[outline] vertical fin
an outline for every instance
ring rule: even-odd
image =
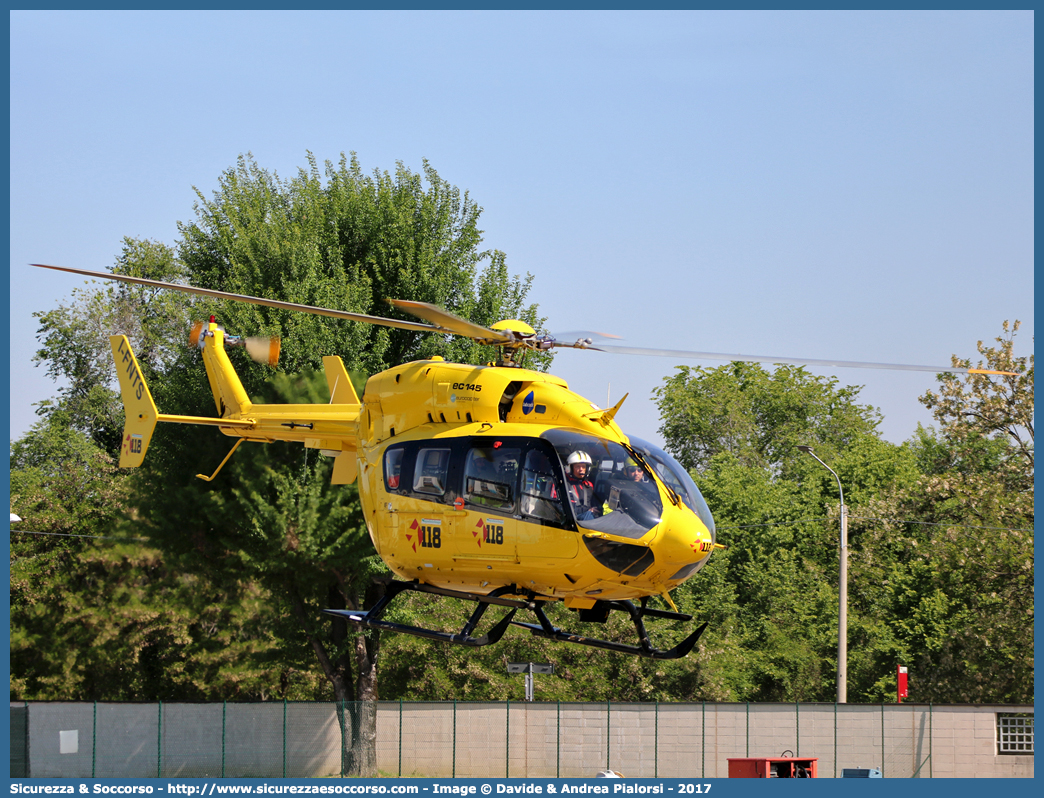
[[[143,461],[150,440],[158,420],[157,408],[144,381],[139,367],[126,336],[119,335],[109,337],[116,365],[125,412],[125,426],[119,464],[120,468],[132,468],[140,466]]]
[[[341,359],[339,356],[325,356],[323,359],[325,374],[329,387],[331,399],[330,404],[348,404],[359,405],[360,401]]]
[[[340,356],[325,356],[323,359],[325,374],[329,388],[331,405],[353,405],[359,408],[361,404]],[[358,468],[356,452],[348,450],[336,456],[330,484],[339,485],[354,483],[358,475]]]

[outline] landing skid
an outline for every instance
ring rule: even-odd
[[[598,601],[595,610],[581,610],[581,620],[605,620],[612,610],[625,612],[634,624],[640,645],[635,646],[573,634],[554,627],[542,606],[548,601],[531,594],[524,598],[507,598],[508,594],[517,595],[514,587],[502,587],[487,594],[477,594],[438,588],[416,582],[389,581],[385,595],[368,611],[326,609],[325,613],[339,617],[354,625],[408,634],[424,638],[474,647],[483,646],[498,642],[511,624],[527,629],[535,636],[559,642],[566,642],[660,660],[683,658],[693,649],[707,626],[706,622],[671,649],[664,650],[653,648],[643,621],[645,617],[687,621],[692,620],[691,615],[649,608],[645,597],[637,607],[630,601]],[[383,616],[396,596],[405,591],[421,592],[475,602],[477,606],[459,633],[448,633],[383,620]],[[509,607],[510,611],[484,635],[476,637],[473,633],[490,605]],[[514,616],[519,609],[529,610],[537,617],[538,624],[515,621]]]

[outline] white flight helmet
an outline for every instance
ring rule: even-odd
[[[586,452],[577,450],[570,454],[567,460],[567,465],[571,466],[575,464],[585,464],[591,467],[592,463],[592,459]]]

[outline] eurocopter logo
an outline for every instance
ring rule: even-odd
[[[522,405],[523,413],[527,415],[533,411],[535,406],[534,392],[530,391],[524,399]]]

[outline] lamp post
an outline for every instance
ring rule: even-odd
[[[840,498],[839,576],[839,606],[837,684],[837,703],[847,703],[847,542],[847,509],[844,502],[842,485],[838,475],[812,451],[812,446],[800,445],[797,449],[810,455],[832,474],[837,481]]]

